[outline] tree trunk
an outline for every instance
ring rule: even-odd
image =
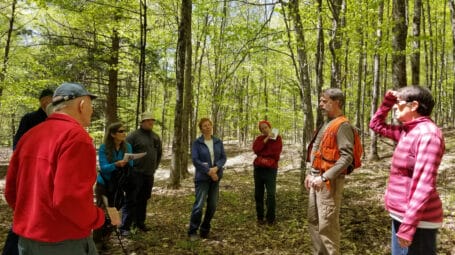
[[[318,22],[317,26],[318,30],[317,41],[317,49],[315,58],[316,64],[316,84],[319,86],[316,86],[316,96],[318,100],[321,94],[322,87],[324,87],[324,75],[323,71],[325,54],[324,41],[323,19],[322,4],[322,0],[317,0],[318,8]],[[318,106],[316,107],[317,111],[316,118],[316,127],[322,126],[323,122],[323,116],[320,111]]]
[[[185,7],[184,5],[185,12],[183,19],[185,19],[185,40],[186,52],[184,76],[184,108],[182,114],[182,139],[181,143],[182,149],[181,172],[181,178],[183,179],[189,177],[188,166],[189,146],[190,142],[189,139],[190,135],[189,130],[189,123],[193,102],[192,70],[192,46],[191,39],[192,29],[191,25],[192,15],[191,8],[192,10],[192,0],[184,0]]]
[[[426,40],[425,43],[425,52],[426,76],[426,84],[430,90],[432,89],[434,80],[434,47],[433,40]],[[427,16],[426,18],[428,26],[427,29],[428,31],[424,33],[428,38],[433,38],[433,31],[431,17],[431,12],[429,0],[426,1],[426,6]]]
[[[411,64],[412,80],[412,84],[415,85],[419,85],[420,83],[420,28],[422,9],[422,0],[415,0],[414,3],[413,29],[413,37],[412,46],[413,52],[411,55]]]
[[[332,22],[331,39],[329,43],[329,46],[332,58],[331,71],[331,87],[342,88],[341,67],[341,62],[338,54],[340,49],[342,45],[342,41],[340,29],[342,28],[341,18],[342,12],[341,14],[343,0],[328,0],[327,2],[331,11],[332,15]]]
[[[142,94],[141,101],[141,107],[143,112],[147,109],[146,104],[145,96],[145,92],[144,92],[146,87],[145,80],[145,74],[146,62],[145,64],[146,56],[146,50],[147,28],[147,5],[146,1],[141,0],[140,3],[140,50],[139,73],[139,88],[141,88],[141,96]]]
[[[4,52],[3,66],[0,72],[0,99],[2,96],[4,87],[4,81],[6,76],[9,58],[9,54],[11,42],[12,32],[13,32],[16,13],[16,8],[17,0],[12,0],[12,5],[11,16],[9,20],[9,26],[8,28],[6,42]]]
[[[179,25],[176,59],[177,60],[176,67],[176,89],[177,87],[174,126],[174,133],[172,145],[172,150],[171,169],[168,187],[174,189],[179,188],[183,170],[183,157],[187,157],[187,151],[184,151],[184,147],[182,143],[184,141],[183,136],[184,134],[183,129],[188,127],[188,116],[185,116],[184,102],[185,90],[186,86],[185,83],[188,76],[185,72],[191,69],[191,64],[186,62],[191,62],[191,54],[187,52],[191,49],[191,42],[187,42],[191,37],[191,10],[192,0],[182,0],[181,11],[181,19]],[[190,73],[188,77],[192,77]],[[188,69],[187,65],[190,65]],[[184,123],[186,119],[186,124]]]
[[[392,83],[394,87],[403,87],[407,86],[406,73],[406,56],[405,54],[406,46],[407,28],[406,19],[406,0],[393,0],[393,11],[392,9],[394,25],[393,30],[392,46],[393,50],[392,61]]]
[[[306,45],[303,27],[299,10],[299,0],[292,0],[288,2],[289,7],[290,17],[294,24],[294,29],[296,38],[297,46],[298,68],[296,68],[296,75],[298,78],[301,93],[302,109],[304,115],[304,119],[302,137],[302,150],[300,167],[301,169],[301,184],[303,188],[306,171],[306,166],[307,142],[309,141],[314,125],[314,121],[312,112],[311,97],[311,86],[309,76],[308,63]]]
[[[378,20],[376,34],[377,39],[376,40],[376,49],[374,55],[373,80],[373,87],[371,105],[371,109],[370,116],[372,117],[375,113],[378,107],[378,99],[380,95],[380,89],[381,67],[381,56],[379,50],[382,44],[382,27],[384,12],[384,1],[381,0],[379,4],[378,11]],[[368,158],[368,160],[378,160],[379,158],[377,147],[377,142],[378,138],[375,132],[370,129],[370,139],[371,137],[370,148]]]
[[[441,113],[448,112],[443,110],[443,98],[442,94],[444,90],[443,87],[444,82],[446,79],[447,70],[446,49],[446,23],[447,15],[445,7],[443,12],[442,23],[440,30],[438,30],[440,35],[436,37],[441,40],[440,53],[439,61],[436,63],[439,63],[439,68],[436,69],[439,70],[439,73],[437,81],[434,91],[434,96],[435,102],[440,102],[435,105],[434,111]],[[434,119],[435,123],[440,123],[444,118],[444,114],[435,114]],[[443,0],[445,6],[447,5],[447,0]]]
[[[117,112],[117,104],[118,82],[118,66],[119,60],[120,40],[117,29],[114,29],[112,34],[111,41],[111,50],[109,64],[109,77],[108,92],[106,100],[107,101],[106,106],[106,122],[107,126],[112,123],[118,121]]]
[[[452,40],[452,61],[455,62],[455,0],[449,0],[449,4],[451,13],[451,22]],[[452,86],[452,101],[451,122],[454,127],[455,125],[455,86]],[[455,74],[455,65],[452,64],[452,70],[454,76]]]

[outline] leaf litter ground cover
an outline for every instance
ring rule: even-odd
[[[307,196],[300,188],[301,177],[298,168],[299,160],[299,147],[292,145],[284,146],[277,183],[277,223],[272,226],[257,226],[256,221],[253,191],[254,187],[251,163],[254,156],[249,149],[239,149],[235,146],[227,145],[228,161],[224,177],[221,182],[219,205],[212,223],[212,230],[208,239],[189,241],[187,232],[191,208],[194,199],[192,178],[182,181],[182,187],[177,190],[167,190],[165,177],[157,178],[149,207],[146,224],[153,229],[148,233],[134,232],[129,239],[121,239],[130,254],[174,254],[178,255],[191,254],[254,254],[273,255],[311,254],[311,247],[306,218]],[[390,218],[383,207],[383,199],[392,148],[385,143],[380,143],[381,160],[374,162],[363,162],[363,166],[346,179],[340,219],[341,229],[341,254],[390,254]],[[452,169],[455,164],[455,132],[446,132],[447,151],[441,166],[438,182],[438,188],[443,202],[445,218],[443,227],[438,233],[438,254],[455,255],[455,173]],[[11,212],[3,199],[0,203],[0,243],[4,243],[7,231],[11,223]],[[124,254],[114,234],[107,250],[100,251],[101,255],[114,254]],[[166,168],[169,159],[166,159],[160,168]],[[2,195],[4,185],[0,185]]]

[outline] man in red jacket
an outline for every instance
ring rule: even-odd
[[[93,201],[93,185],[96,179],[96,153],[92,140],[85,129],[90,124],[90,120],[93,110],[91,100],[97,97],[89,92],[81,85],[76,83],[63,83],[55,92],[53,98],[54,113],[49,116],[47,120],[28,131],[20,140],[10,162],[6,179],[5,198],[14,211],[13,224],[13,231],[19,235],[19,254],[36,255],[50,255],[57,254],[74,255],[85,254],[96,255],[97,251],[90,232],[104,223],[104,214],[101,208],[96,207]]]

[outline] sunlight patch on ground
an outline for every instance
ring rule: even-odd
[[[232,157],[228,157],[226,162],[225,167],[228,170],[235,168],[238,166],[251,165],[252,167],[252,163],[254,158],[254,153],[250,152],[246,153],[245,153]],[[166,168],[163,168],[159,167],[156,171],[155,176],[155,180],[165,180],[169,178],[170,174],[170,169]],[[194,175],[194,171],[195,171],[194,167],[191,162],[189,162],[188,169],[191,174]]]

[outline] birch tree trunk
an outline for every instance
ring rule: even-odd
[[[380,92],[381,63],[381,56],[379,50],[382,44],[382,27],[384,12],[384,1],[380,1],[378,9],[378,18],[376,34],[376,49],[374,55],[373,80],[373,87],[371,105],[371,109],[370,116],[372,117],[375,113],[378,107],[378,100]],[[368,158],[368,160],[378,160],[379,158],[377,147],[377,136],[375,132],[370,129],[370,139],[371,137],[370,148]]]

